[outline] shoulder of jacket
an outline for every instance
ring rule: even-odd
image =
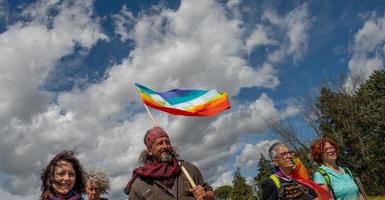
[[[273,173],[270,177],[270,178],[278,189],[281,189],[281,183],[278,177],[274,174]]]
[[[130,191],[134,190],[138,191],[139,190],[146,190],[153,185],[153,181],[147,179],[141,178],[143,177],[139,177],[137,178],[136,178],[131,187]]]
[[[189,171],[192,170],[199,170],[197,166],[192,163],[184,161],[182,161],[181,164],[183,166]]]

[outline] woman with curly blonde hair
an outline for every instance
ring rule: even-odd
[[[109,186],[109,180],[107,176],[104,172],[96,170],[91,170],[87,172],[86,177],[86,192],[88,199],[89,200],[107,200],[107,198],[101,198],[100,195],[103,194],[108,194]]]

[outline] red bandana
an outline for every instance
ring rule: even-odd
[[[150,148],[153,143],[159,138],[163,137],[167,137],[168,139],[168,135],[167,134],[162,128],[158,127],[153,127],[155,128],[150,129],[148,134],[146,138],[145,139],[145,144],[147,148]]]

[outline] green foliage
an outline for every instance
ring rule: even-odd
[[[271,165],[271,161],[267,159],[261,153],[261,156],[257,166],[258,168],[258,173],[256,177],[254,177],[255,183],[256,181],[257,191],[257,196],[260,197],[261,197],[262,193],[262,192],[260,189],[264,181],[268,179],[272,173],[273,166]],[[259,199],[261,198],[257,198]]]
[[[368,199],[371,200],[385,200],[385,196],[369,196]]]
[[[225,186],[222,186],[218,188],[214,191],[215,193],[215,199],[218,200],[229,200],[230,198],[230,197],[232,190],[232,186],[228,185],[223,185]]]
[[[340,150],[337,162],[341,166],[349,167],[355,176],[360,178],[362,184],[368,195],[374,196],[385,193],[385,175],[384,171],[385,155],[385,70],[373,72],[371,77],[359,87],[354,87],[354,92],[335,85],[331,87],[321,87],[320,94],[316,99],[313,98],[303,99],[302,103],[304,108],[303,112],[305,121],[320,137],[329,137],[335,140],[339,146]],[[273,132],[294,149],[296,157],[300,158],[303,163],[312,175],[317,166],[309,157],[309,150],[302,138],[298,137],[295,130],[289,121],[278,121],[271,122],[270,127]],[[255,178],[257,188],[260,188],[264,180],[270,177],[271,167],[269,161],[262,155],[258,165],[259,173]]]
[[[321,88],[321,94],[317,100],[316,105],[322,114],[318,120],[319,126],[322,136],[327,136],[333,138],[340,146],[339,164],[343,166],[348,166],[354,173],[360,177],[362,183],[368,194],[373,195],[380,194],[385,192],[385,173],[383,173],[383,168],[385,161],[385,129],[385,71],[377,71],[352,95],[340,91],[334,92],[327,88]]]
[[[253,199],[253,193],[252,188],[251,186],[247,184],[245,179],[241,174],[239,167],[238,167],[235,173],[234,172],[233,187],[231,194],[231,200],[244,200]]]
[[[266,180],[269,179],[270,175],[272,174],[272,170],[273,168],[271,164],[271,161],[265,158],[263,154],[261,154],[261,156],[257,166],[258,166],[258,173],[256,177],[254,177],[254,179],[258,188],[261,188],[262,183]]]

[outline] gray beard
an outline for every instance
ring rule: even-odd
[[[170,163],[172,161],[173,157],[173,155],[169,152],[164,152],[161,154],[160,161],[163,162]]]

